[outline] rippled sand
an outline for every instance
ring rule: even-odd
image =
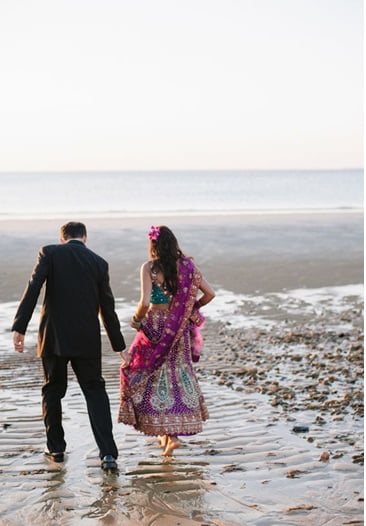
[[[2,494],[0,510],[1,525],[36,525],[54,525],[99,524],[175,526],[202,525],[241,525],[310,524],[319,525],[362,524],[362,466],[352,463],[351,451],[338,432],[331,450],[343,450],[342,458],[320,461],[322,450],[318,444],[324,437],[324,426],[319,424],[311,427],[313,442],[307,442],[304,435],[292,432],[295,421],[302,418],[295,413],[294,418],[281,418],[282,409],[272,407],[268,397],[248,390],[237,391],[224,385],[220,386],[206,374],[201,374],[201,384],[207,400],[211,417],[200,435],[183,438],[183,445],[172,459],[163,459],[156,441],[140,434],[126,426],[115,424],[115,436],[120,450],[119,475],[106,475],[100,470],[97,452],[90,430],[83,397],[72,374],[64,404],[64,422],[68,446],[65,464],[57,464],[43,457],[44,431],[40,416],[40,364],[30,352],[21,357],[14,353],[2,358],[1,381],[2,431],[0,435]],[[114,415],[117,411],[118,393],[118,361],[116,356],[106,351],[104,355],[104,372]],[[209,324],[206,344],[212,356],[217,348],[218,326]],[[354,437],[360,443],[362,432],[360,427]],[[199,363],[203,371],[208,357]]]

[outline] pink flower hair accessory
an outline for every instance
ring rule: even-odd
[[[157,241],[159,237],[160,233],[160,228],[157,226],[151,226],[149,231],[148,234],[150,240]]]

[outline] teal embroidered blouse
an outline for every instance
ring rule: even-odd
[[[150,301],[153,304],[167,304],[170,302],[170,298],[164,292],[156,283],[152,283],[152,290],[151,294]]]

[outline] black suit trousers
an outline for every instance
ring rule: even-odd
[[[42,389],[42,402],[43,418],[46,429],[47,447],[51,452],[65,452],[66,445],[62,423],[62,409],[61,400],[65,395],[67,388],[67,368],[69,360],[75,373],[87,404],[87,408],[91,426],[99,451],[100,459],[109,454],[117,459],[118,451],[112,433],[112,423],[109,399],[105,387],[105,382],[101,373],[101,358],[68,358],[52,354],[42,356],[42,360],[44,375],[44,383]]]

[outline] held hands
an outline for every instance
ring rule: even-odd
[[[129,355],[128,351],[121,351],[120,354],[122,362],[122,367],[124,368],[128,366],[130,362],[131,358],[130,353]]]
[[[135,315],[131,318],[130,323],[131,328],[138,330],[141,328],[141,320],[139,320]]]
[[[13,342],[15,351],[20,352],[18,353],[23,353],[24,349],[24,335],[18,332],[14,331],[13,336]]]

